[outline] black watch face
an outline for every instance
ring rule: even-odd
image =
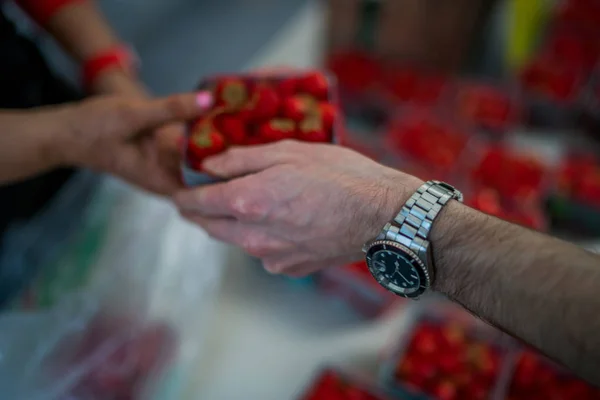
[[[379,283],[387,289],[399,295],[407,297],[416,297],[423,293],[425,289],[429,287],[429,277],[426,269],[423,263],[412,251],[401,245],[395,242],[389,241],[379,241],[372,244],[367,254],[367,263],[372,274]]]

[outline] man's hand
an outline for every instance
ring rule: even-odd
[[[177,122],[181,122],[194,118],[210,105],[210,97],[206,92],[199,95],[177,95],[162,99],[150,100],[131,98],[127,96],[114,96],[98,97],[64,109],[63,116],[70,126],[56,140],[55,148],[60,164],[83,166],[118,176],[149,191],[161,194],[171,194],[182,187],[179,176],[179,165],[180,155],[175,138],[156,137],[161,127]]]
[[[203,165],[206,170],[230,181],[179,192],[174,198],[183,215],[202,226],[212,236],[239,246],[252,255],[261,258],[266,269],[273,273],[283,273],[294,276],[302,276],[324,267],[342,264],[360,257],[362,245],[377,235],[421,182],[417,179],[378,164],[350,150],[331,145],[321,145],[286,141],[263,146],[231,149],[222,155],[208,159]]]

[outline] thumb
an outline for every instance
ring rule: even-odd
[[[207,158],[202,165],[205,170],[221,178],[234,178],[258,172],[284,162],[289,159],[289,147],[294,145],[290,143],[278,142],[276,143],[258,146],[240,147],[229,148],[226,152]]]
[[[211,93],[207,91],[202,91],[195,94],[179,94],[157,99],[141,102],[136,111],[136,121],[139,129],[144,129],[151,128],[173,122],[179,122],[193,119],[205,112],[213,105],[213,98]]]

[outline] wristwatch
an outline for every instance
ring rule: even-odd
[[[434,279],[434,266],[431,253],[431,245],[428,239],[432,225],[442,208],[452,199],[462,202],[463,197],[462,193],[450,185],[439,181],[428,181],[419,188],[408,200],[394,219],[385,225],[379,236],[364,246],[363,250],[366,254],[366,261],[369,269],[374,278],[386,289],[400,296],[417,300],[431,285]]]

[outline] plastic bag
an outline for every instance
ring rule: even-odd
[[[47,310],[9,312],[0,317],[0,397],[15,400],[55,399],[60,400],[180,399],[191,379],[194,364],[201,358],[202,342],[220,279],[222,259],[227,248],[210,240],[203,231],[183,221],[171,204],[119,187],[119,194],[109,218],[105,243],[86,284],[78,290],[61,297],[59,302]]]

